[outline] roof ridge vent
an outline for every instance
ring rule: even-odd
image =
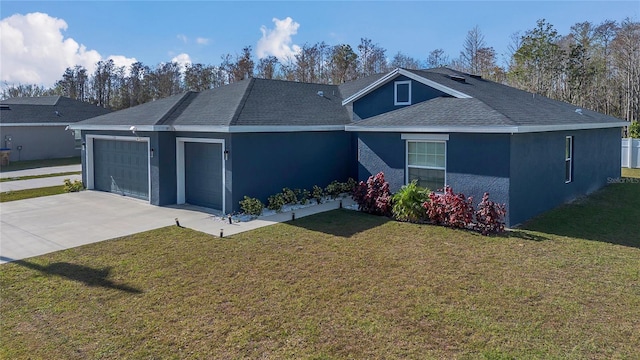
[[[478,74],[470,74],[471,77],[477,79],[482,79],[482,75]]]
[[[451,79],[458,82],[465,83],[466,81],[465,77],[457,75],[449,75],[450,79]]]

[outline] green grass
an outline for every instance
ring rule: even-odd
[[[0,182],[15,181],[34,179],[52,177],[71,175],[79,175],[83,173],[81,172],[63,172],[61,173],[57,173],[38,175],[23,176],[19,177],[6,178],[2,178],[1,177]]]
[[[6,202],[34,198],[38,197],[56,195],[66,193],[64,185],[57,186],[47,187],[41,188],[29,189],[14,191],[9,191],[0,193],[0,202]]]
[[[71,157],[69,158],[61,158],[53,159],[37,160],[21,161],[11,162],[9,165],[0,167],[0,172],[6,172],[46,167],[73,165],[81,163],[81,157]]]
[[[183,228],[171,227],[1,265],[2,311],[0,358],[170,358],[274,358],[307,359],[371,358],[608,359],[636,358],[640,347],[640,234],[636,215],[640,205],[639,184],[615,184],[581,202],[542,216],[526,225],[533,230],[518,230],[502,237],[484,237],[475,233],[432,226],[402,223],[347,210],[338,210],[221,239]],[[601,229],[582,230],[599,213]],[[617,220],[626,212],[634,214],[636,221]]]
[[[622,177],[633,178],[640,178],[640,168],[636,169],[637,168],[632,169],[626,168],[622,168],[621,174],[622,172]]]

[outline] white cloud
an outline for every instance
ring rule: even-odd
[[[208,38],[198,37],[196,40],[197,43],[201,45],[206,45],[208,44],[210,40]]]
[[[292,36],[296,34],[300,24],[294,21],[290,16],[282,20],[275,18],[272,19],[275,25],[275,29],[268,29],[265,25],[261,26],[262,37],[258,41],[256,49],[257,57],[262,58],[271,55],[275,56],[282,61],[293,59],[294,55],[300,52],[301,48],[298,45],[292,44]]]
[[[186,36],[182,34],[178,34],[177,37],[180,40],[185,43],[189,42],[188,41],[188,40],[187,36]]]
[[[180,65],[180,69],[183,74],[185,70],[187,65],[191,64],[192,62],[189,55],[185,53],[181,53],[171,59],[171,62],[176,62]]]
[[[24,15],[18,14],[0,20],[0,71],[1,81],[12,84],[18,83],[51,86],[60,79],[66,68],[80,65],[86,68],[90,74],[95,70],[95,64],[104,58],[95,50],[90,50],[84,45],[77,42],[72,38],[65,38],[63,32],[67,30],[68,24],[62,19],[52,17],[47,14],[37,12]],[[111,57],[118,66],[135,60],[119,55]]]

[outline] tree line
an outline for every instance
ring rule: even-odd
[[[417,69],[445,66],[538,94],[631,121],[640,120],[640,22],[625,19],[621,22],[607,20],[599,24],[588,22],[577,23],[571,27],[569,34],[562,35],[549,23],[543,19],[538,21],[535,28],[511,35],[508,52],[501,64],[494,48],[487,44],[481,31],[477,26],[469,30],[458,56],[452,59],[441,49],[431,50],[423,61],[399,52],[389,57],[385,49],[370,39],[363,37],[355,48],[348,44],[328,45],[324,41],[313,44],[304,44],[299,52],[284,62],[271,55],[255,61],[251,46],[244,47],[239,53],[223,55],[219,64],[190,63],[183,67],[175,62],[161,63],[153,67],[137,62],[127,68],[116,66],[112,60],[99,61],[91,74],[82,66],[68,67],[52,88],[21,84],[9,86],[5,84],[2,94],[3,98],[25,96],[62,95],[115,110],[126,108],[186,91],[203,91],[252,77],[327,84],[339,84],[396,68]]]

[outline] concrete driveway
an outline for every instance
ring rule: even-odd
[[[205,209],[191,206],[171,207],[163,207],[153,206],[144,201],[96,191],[83,191],[76,193],[71,193],[10,202],[0,203],[0,263],[27,258],[78,246],[172,225],[175,225],[175,218],[179,218],[181,225],[196,228],[215,234],[221,227],[211,220],[212,214]]]

